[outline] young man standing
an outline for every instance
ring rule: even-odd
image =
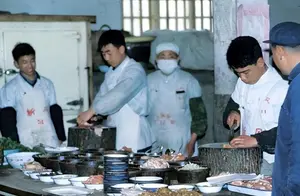
[[[229,66],[239,77],[234,91],[228,103],[223,116],[224,122],[224,126],[228,128],[240,127],[240,131],[241,136],[233,139],[230,143],[233,147],[242,148],[253,147],[260,146],[263,150],[263,162],[261,170],[261,174],[272,175],[272,165],[274,161],[274,155],[267,153],[269,146],[274,147],[276,139],[276,131],[278,123],[278,118],[280,109],[286,95],[288,87],[288,82],[282,79],[282,78],[274,68],[265,64],[261,48],[258,42],[255,38],[248,36],[241,36],[233,40],[229,46],[227,53],[227,61]]]
[[[56,102],[56,96],[53,83],[48,79],[39,75],[36,71],[36,54],[34,48],[27,43],[18,43],[12,51],[15,66],[20,70],[20,73],[14,78],[3,86],[0,91],[0,106],[1,110],[0,115],[1,132],[3,137],[9,137],[14,140],[17,141],[26,146],[32,148],[40,144],[55,147],[59,146],[62,142],[66,140],[65,132],[63,122],[63,116],[61,107]]]
[[[148,113],[147,102],[148,104],[147,87],[147,79],[145,71],[141,65],[134,60],[128,57],[126,48],[125,39],[121,31],[117,30],[110,30],[103,33],[99,39],[98,48],[105,60],[110,66],[109,70],[105,73],[105,79],[100,88],[91,107],[88,111],[82,113],[78,116],[77,121],[79,125],[83,125],[95,114],[99,114],[104,116],[108,116],[108,124],[117,128],[116,141],[116,149],[119,150],[125,147],[131,148],[133,152],[150,147],[154,139],[151,134],[150,128],[146,116]]]

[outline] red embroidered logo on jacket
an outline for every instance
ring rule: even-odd
[[[31,109],[27,109],[27,116],[30,116],[35,115],[35,109],[33,108]]]
[[[37,120],[39,125],[43,125],[44,124],[44,120]]]
[[[260,128],[256,128],[255,134],[261,133],[262,131],[262,129]]]

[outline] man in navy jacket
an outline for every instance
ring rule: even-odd
[[[271,46],[274,61],[282,73],[289,76],[288,77],[290,84],[286,97],[281,109],[277,131],[277,138],[275,150],[275,161],[273,171],[273,185],[272,196],[300,196],[300,24],[292,22],[285,22],[277,25],[270,30],[270,40],[265,42],[272,44]]]

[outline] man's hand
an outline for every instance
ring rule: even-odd
[[[233,111],[231,112],[230,113],[227,119],[227,123],[230,128],[233,126],[234,122],[235,120],[236,122],[238,127],[240,124],[241,117],[239,113],[235,111]]]
[[[94,111],[91,109],[88,110],[79,114],[78,118],[77,116],[77,121],[78,125],[88,125],[87,122],[87,121],[93,117],[94,115]]]
[[[188,155],[188,157],[192,157],[194,153],[195,149],[195,144],[197,140],[197,134],[193,133],[192,134],[190,141],[189,141],[186,146],[186,150]]]
[[[256,138],[250,136],[244,135],[238,137],[233,139],[230,143],[231,146],[235,148],[246,148],[257,147],[258,145]]]

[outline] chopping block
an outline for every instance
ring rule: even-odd
[[[221,173],[254,173],[259,174],[261,166],[262,158],[262,153],[261,149],[257,147],[251,148],[224,148],[224,143],[212,143],[210,144],[206,144],[199,146],[199,162],[203,165],[209,167],[211,176],[215,176]]]
[[[80,150],[95,149],[103,148],[106,150],[113,150],[115,149],[116,141],[116,128],[112,127],[108,127],[101,125],[96,125],[98,126],[86,127],[71,127],[69,128],[68,137],[68,146],[74,147],[78,147]]]

